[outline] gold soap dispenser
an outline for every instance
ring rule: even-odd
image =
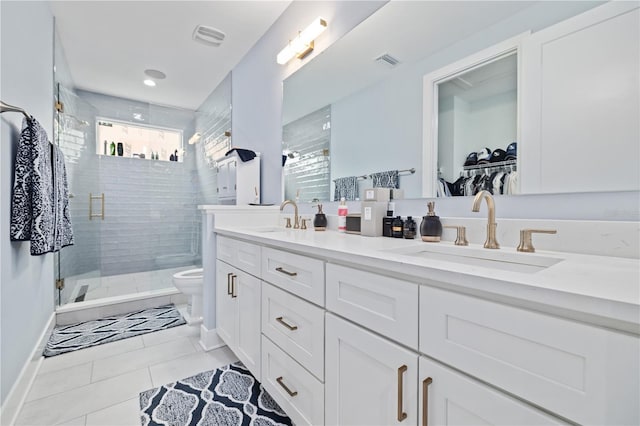
[[[436,215],[434,210],[435,204],[434,202],[428,202],[428,211],[427,215],[423,217],[420,227],[420,232],[422,241],[429,242],[440,242],[441,237],[443,228],[440,220],[438,216]]]

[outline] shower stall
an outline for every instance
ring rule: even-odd
[[[132,295],[159,294],[173,288],[172,275],[179,271],[200,266],[200,216],[197,210],[198,196],[198,176],[193,148],[181,141],[194,133],[194,112],[165,107],[69,88],[58,82],[55,88],[57,111],[54,126],[54,141],[64,152],[70,195],[69,205],[75,241],[74,245],[65,248],[56,255],[57,305],[107,298],[122,299]],[[169,161],[169,155],[163,147],[163,154],[153,152],[153,144],[170,132],[180,136],[180,146],[177,150],[177,161]],[[107,143],[97,140],[102,125],[115,126],[117,122],[121,138]],[[144,130],[154,137],[146,136],[144,142],[149,144],[147,156],[134,153],[136,137],[141,138]],[[110,144],[114,142],[120,149],[113,155]],[[125,140],[132,140],[134,148],[129,145]],[[171,158],[175,159],[172,149]]]

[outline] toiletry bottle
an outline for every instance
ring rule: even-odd
[[[327,219],[325,214],[323,213],[322,208],[322,204],[317,204],[318,211],[315,216],[314,219],[313,223],[315,231],[325,231],[326,229],[327,223]],[[346,223],[346,215],[345,217],[345,225]]]
[[[108,154],[108,143],[106,139],[104,142],[104,149],[103,154],[106,155]]]
[[[408,216],[406,221],[404,222],[403,231],[403,235],[405,239],[414,239],[416,235],[416,231],[417,227],[416,223],[412,218],[412,216]]]
[[[117,155],[122,157],[124,154],[124,147],[122,142],[118,142],[120,143],[117,143]]]
[[[392,226],[392,236],[396,238],[403,238],[403,226],[404,224],[402,219],[401,216],[397,216],[393,221]]]
[[[338,230],[341,232],[346,232],[346,217],[348,213],[348,208],[346,204],[346,201],[344,197],[342,197],[340,202],[340,206],[338,208]]]
[[[110,155],[114,156],[115,154],[116,156],[116,147],[115,142],[112,141],[110,145]]]
[[[394,219],[393,212],[395,206],[395,202],[389,202],[388,205],[386,215],[383,219],[383,236],[388,237],[393,237],[392,232],[392,224]]]
[[[442,225],[438,216],[435,215],[434,207],[435,203],[430,201],[428,204],[428,211],[427,215],[423,217],[422,222],[420,227],[420,231],[423,241],[428,242],[439,242],[442,234]]]

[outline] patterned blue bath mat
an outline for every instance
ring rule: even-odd
[[[174,305],[170,304],[160,307],[147,309],[117,316],[110,317],[69,325],[55,327],[51,336],[45,347],[43,355],[49,357],[118,340],[165,329],[185,324],[186,322]]]
[[[141,421],[142,426],[196,426],[205,425],[246,426],[250,425],[265,426],[292,425],[291,421],[272,398],[240,361],[217,369],[201,373],[169,384],[140,393]]]

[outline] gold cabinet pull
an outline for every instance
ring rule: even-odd
[[[398,388],[397,393],[398,398],[397,405],[397,418],[398,422],[400,422],[407,418],[407,413],[404,412],[403,407],[403,375],[408,369],[407,365],[403,365],[398,368],[397,375]]]
[[[298,326],[293,326],[284,321],[282,315],[281,317],[277,317],[276,320],[277,321],[289,329],[289,330],[294,331],[298,329]]]
[[[432,379],[433,378],[429,377],[424,380],[423,381],[422,386],[423,384],[423,398],[422,405],[423,403],[422,420],[422,425],[424,426],[428,426],[428,388],[431,383],[432,383]]]
[[[297,391],[291,391],[283,382],[283,377],[281,376],[277,378],[276,379],[276,380],[278,383],[291,397],[295,397],[298,393]]]
[[[231,279],[231,296],[232,298],[236,298],[237,297],[236,288],[236,280],[237,276],[234,274],[232,274]]]
[[[230,295],[232,294],[231,285],[231,278],[233,274],[234,273],[228,273],[227,276],[227,291],[228,295]]]
[[[297,272],[291,272],[286,270],[281,267],[276,267],[275,270],[282,273],[292,277],[297,276]]]
[[[94,197],[92,193],[90,193],[89,200],[89,220],[92,220],[94,218],[100,218],[104,221],[105,213],[104,215],[105,197],[103,192],[100,196],[95,196]],[[95,200],[97,199],[101,200],[101,212],[97,214],[93,214],[93,200]]]

